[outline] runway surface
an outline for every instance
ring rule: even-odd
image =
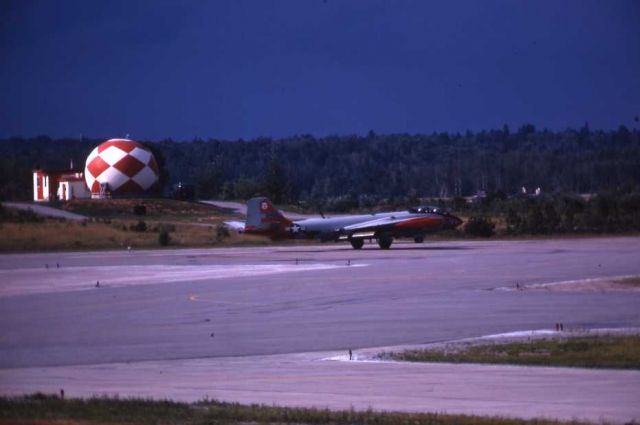
[[[543,415],[569,419],[576,417],[622,421],[640,417],[640,407],[629,399],[640,393],[640,372],[454,365],[408,365],[327,361],[327,352],[343,353],[352,348],[416,344],[530,329],[550,329],[557,321],[569,328],[640,327],[640,292],[584,292],[504,291],[496,288],[598,277],[640,275],[640,237],[520,241],[436,242],[424,244],[396,244],[387,252],[368,244],[360,252],[343,245],[150,251],[0,255],[0,393],[64,389],[70,395],[88,395],[106,392],[124,395],[147,395],[196,400],[206,396],[227,400],[320,406],[494,414],[527,417]]]

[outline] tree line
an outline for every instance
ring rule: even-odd
[[[366,135],[332,136],[317,138],[310,135],[301,135],[280,139],[260,138],[248,141],[243,140],[141,141],[152,148],[163,168],[162,184],[166,193],[170,183],[180,182],[194,184],[197,198],[246,199],[256,195],[268,195],[277,203],[321,205],[328,210],[345,210],[408,203],[423,198],[451,199],[480,193],[515,195],[524,186],[530,191],[538,187],[545,193],[640,193],[640,131],[621,127],[613,131],[591,130],[586,124],[583,128],[560,131],[537,130],[533,125],[524,125],[515,132],[507,128],[482,132],[378,135],[371,131]],[[81,139],[57,139],[42,136],[33,138],[12,138],[0,140],[0,198],[5,199],[32,199],[32,170],[35,166],[66,168],[72,160],[75,166],[83,167],[86,155],[103,140]]]
[[[507,197],[495,193],[471,203],[463,199],[455,198],[451,200],[433,200],[446,208],[450,208],[469,217],[462,230],[465,234],[475,236],[490,236],[497,232],[503,235],[520,235],[618,233],[635,232],[640,231],[640,192],[623,193],[619,192],[600,192],[596,194],[582,195],[567,193],[544,194],[537,196],[518,195]]]

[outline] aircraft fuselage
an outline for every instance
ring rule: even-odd
[[[381,247],[386,249],[390,246],[393,238],[404,237],[411,237],[417,242],[421,242],[426,234],[457,227],[463,222],[459,218],[439,208],[426,206],[413,208],[403,211],[388,212],[371,214],[348,215],[325,218],[311,218],[293,221],[286,218],[265,198],[254,198],[248,201],[247,220],[243,230],[246,233],[263,235],[274,239],[297,238],[314,238],[323,241],[349,241],[355,249],[361,248],[365,239],[376,239]]]

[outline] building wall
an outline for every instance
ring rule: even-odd
[[[86,199],[91,197],[91,193],[86,186],[86,183],[83,178],[81,181],[75,181],[71,182],[71,186],[72,190],[71,189],[73,199]]]
[[[33,175],[34,191],[34,201],[45,202],[50,200],[50,196],[49,177],[44,172],[40,171],[34,171]]]
[[[43,183],[44,196],[44,200],[47,201],[51,200],[54,194],[52,193],[51,186],[52,182],[49,175],[44,175],[43,177],[44,185]]]
[[[61,181],[58,187],[57,195],[57,199],[62,201],[66,201],[70,200],[72,195],[71,192],[70,187],[70,183],[66,181]]]
[[[84,180],[80,181],[69,180],[67,181],[64,180],[60,182],[59,187],[57,193],[57,199],[64,201],[68,201],[74,199],[81,199],[90,198],[91,194],[87,188]]]
[[[42,187],[41,177],[39,173],[34,171],[33,176],[33,197],[34,201],[41,201],[43,200],[43,196]]]
[[[66,200],[88,198],[92,195],[87,188],[83,176],[82,172],[66,171],[51,171],[39,169],[33,171],[33,199],[37,202],[47,202],[55,199]]]

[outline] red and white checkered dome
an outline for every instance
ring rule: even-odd
[[[132,140],[124,139],[110,139],[97,146],[89,155],[86,161],[84,176],[88,187],[92,193],[99,193],[101,183],[108,183],[109,190],[113,192],[141,192],[147,190],[158,180],[159,170],[154,157],[150,150],[141,144]]]

